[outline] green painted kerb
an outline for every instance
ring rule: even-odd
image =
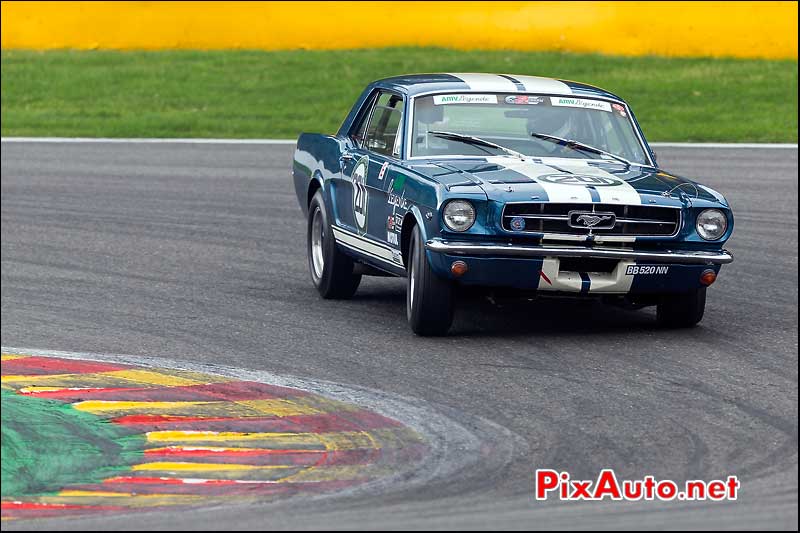
[[[2,389],[2,498],[37,495],[56,491],[65,485],[97,483],[132,464],[140,456],[144,439],[140,436],[124,436],[123,430],[112,425],[93,415],[76,410],[71,405],[55,401],[22,396]]]

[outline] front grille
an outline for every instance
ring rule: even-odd
[[[584,235],[646,236],[674,236],[679,232],[681,221],[681,209],[661,206],[601,204],[549,203],[514,203],[505,205],[502,218],[502,229],[516,233],[534,233]],[[575,211],[599,215],[613,213],[616,218],[613,227],[599,228],[574,227],[570,225],[570,213]],[[513,229],[512,220],[520,217],[525,220],[524,229]]]

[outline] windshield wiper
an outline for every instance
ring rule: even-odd
[[[473,136],[457,133],[445,131],[430,131],[426,133],[439,137],[458,141],[473,145],[490,147],[504,152],[510,155],[524,160],[525,156],[521,153],[503,146],[481,138]]]
[[[570,148],[594,153],[599,155],[603,155],[612,158],[625,164],[628,169],[634,164],[622,157],[593,146],[577,141],[563,138],[547,134],[535,132],[530,132],[531,136],[537,138],[553,142],[560,145],[564,145]]]

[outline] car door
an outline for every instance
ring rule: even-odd
[[[332,195],[337,226],[350,232],[362,235],[366,233],[367,225],[364,215],[368,212],[364,202],[368,195],[366,188],[366,166],[358,164],[366,153],[363,147],[367,129],[377,98],[377,93],[372,95],[366,100],[358,114],[351,129],[342,145],[342,151],[340,157],[340,172],[338,178],[334,180]]]
[[[379,91],[365,120],[357,125],[352,136],[353,146],[342,154],[342,174],[349,177],[352,188],[351,200],[352,204],[352,229],[360,236],[399,248],[399,229],[395,233],[393,223],[389,220],[393,213],[393,207],[388,203],[387,194],[389,187],[387,176],[389,168],[399,162],[402,138],[403,110],[404,100],[402,95],[389,91]]]

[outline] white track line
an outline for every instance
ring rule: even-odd
[[[157,144],[234,144],[257,145],[292,145],[296,144],[296,140],[286,139],[216,139],[194,138],[85,138],[77,137],[73,138],[57,137],[2,137],[2,142],[39,143],[108,143]]]
[[[144,144],[232,144],[255,145],[294,145],[297,141],[290,139],[223,139],[201,138],[87,138],[77,137],[73,138],[67,137],[1,137],[2,142],[39,143],[121,143]],[[654,142],[649,145],[655,148],[736,148],[745,149],[752,148],[759,149],[763,148],[772,149],[798,149],[798,143],[706,143]]]
[[[689,143],[667,142],[654,142],[649,143],[651,147],[658,148],[739,148],[745,149],[748,148],[755,148],[759,149],[763,148],[776,149],[798,149],[798,143],[784,143]]]

